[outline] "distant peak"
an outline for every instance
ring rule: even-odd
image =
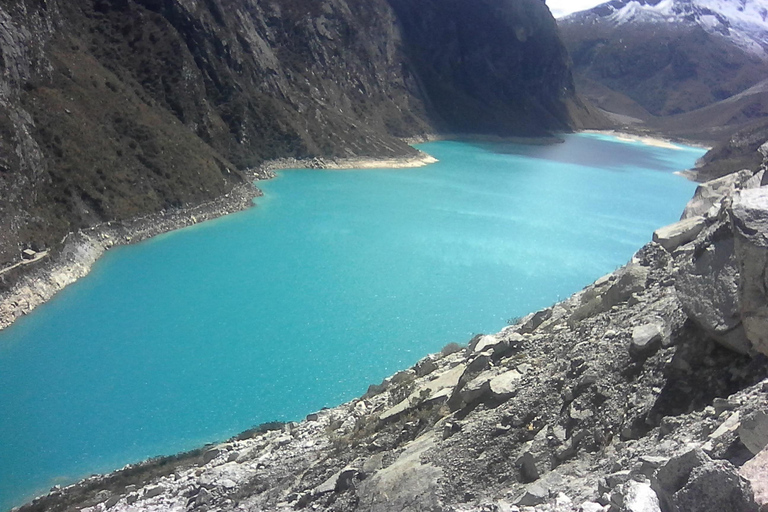
[[[613,0],[589,10],[573,14],[560,21],[566,23],[578,23],[602,21],[617,25],[632,23],[677,23],[685,25],[698,25],[708,32],[720,34],[732,40],[736,44],[752,53],[768,58],[768,0]]]

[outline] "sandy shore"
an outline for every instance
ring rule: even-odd
[[[261,173],[272,173],[277,170],[296,169],[321,169],[334,170],[351,169],[416,168],[425,166],[437,162],[437,159],[419,150],[417,155],[412,156],[383,158],[319,158],[303,159],[287,158],[272,160],[263,164],[257,171]]]
[[[195,206],[171,211],[165,211],[125,221],[104,223],[76,233],[70,233],[62,240],[61,247],[31,262],[20,262],[0,271],[12,275],[15,283],[9,291],[0,293],[0,330],[10,326],[16,319],[29,313],[47,301],[68,285],[87,275],[97,260],[112,247],[136,243],[161,234],[252,207],[253,199],[261,195],[260,189],[248,184],[237,187],[228,194],[217,199]],[[339,169],[414,168],[437,162],[435,158],[420,151],[418,155],[399,158],[373,159],[369,158],[331,159],[307,159],[301,160],[289,158],[270,161],[245,172],[254,182],[273,178],[276,170],[296,168]]]
[[[711,147],[694,141],[680,140],[676,140],[659,136],[641,133],[635,133],[610,130],[583,130],[582,133],[589,133],[613,136],[620,140],[631,142],[638,142],[650,146],[658,147],[676,150],[682,150],[682,145],[696,147],[709,150]]]

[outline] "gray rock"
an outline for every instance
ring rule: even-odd
[[[207,464],[221,455],[225,453],[225,450],[219,447],[215,447],[205,451],[203,454],[203,464]]]
[[[580,512],[605,512],[605,507],[598,503],[590,501],[582,503],[579,509]]]
[[[546,486],[539,483],[534,483],[527,486],[524,492],[515,500],[515,504],[519,506],[535,506],[546,502],[549,497],[549,490]]]
[[[661,512],[660,502],[657,495],[648,482],[639,482],[634,480],[630,480],[622,487],[623,495],[623,501],[622,512]]]
[[[768,188],[744,190],[735,195],[730,212],[735,234],[735,250],[739,266],[740,278],[739,296],[741,317],[747,337],[755,350],[768,356]]]
[[[521,325],[518,332],[525,334],[526,333],[531,333],[552,316],[552,308],[547,308],[534,313],[530,314],[521,321]]]
[[[656,472],[656,480],[659,486],[665,491],[671,495],[681,489],[686,483],[691,473],[695,468],[706,464],[710,459],[702,452],[698,450],[692,450],[680,456],[675,457],[671,459]]]
[[[357,490],[360,510],[366,510],[372,512],[389,512],[393,510],[441,510],[441,500],[438,494],[439,480],[442,476],[442,469],[422,461],[422,455],[435,446],[435,439],[430,435],[425,435],[408,444],[403,452],[393,464],[377,472],[371,477],[363,481]]]
[[[553,457],[548,445],[547,434],[546,429],[542,429],[532,440],[527,442],[524,446],[522,455],[518,458],[517,462],[520,467],[521,473],[524,479],[528,481],[533,481],[537,480],[544,474],[551,470],[553,466]]]
[[[117,504],[120,501],[121,497],[120,495],[114,495],[108,499],[104,504],[107,509],[111,508]]]
[[[314,494],[325,494],[333,492],[336,488],[337,482],[341,474],[341,471],[337,471],[328,478],[322,483],[316,487],[313,491]]]
[[[743,189],[759,188],[762,184],[765,175],[765,171],[761,170],[745,181],[744,182],[741,187]]]
[[[581,320],[609,310],[614,306],[628,301],[632,295],[643,291],[646,287],[649,271],[647,267],[632,263],[620,269],[609,277],[602,278],[602,285],[591,288],[585,291],[581,298],[581,304],[571,315],[569,321],[571,325]]]
[[[698,512],[704,510],[750,512],[758,512],[758,507],[755,501],[751,486],[747,480],[741,476],[729,462],[720,460],[710,462],[693,470],[685,486],[672,496],[672,501],[678,512]]]
[[[745,182],[752,177],[751,171],[743,170],[700,184],[697,188],[692,199],[687,204],[681,217],[681,220],[704,215],[717,203],[718,203],[727,195],[731,194],[740,186]]]
[[[768,444],[768,413],[762,411],[758,411],[749,415],[742,420],[738,430],[738,434],[741,441],[753,454],[757,454],[764,450]]]
[[[752,459],[745,463],[739,471],[742,476],[750,482],[754,495],[756,503],[762,507],[768,506],[768,447],[759,453]]]
[[[489,391],[496,399],[503,399],[513,396],[517,391],[519,384],[519,382],[522,377],[521,373],[514,369],[513,369],[496,376],[489,381]]]
[[[633,329],[632,338],[630,345],[630,353],[634,356],[645,356],[654,352],[661,344],[663,336],[663,325],[654,322],[638,326]]]
[[[674,251],[677,247],[692,241],[696,238],[706,225],[706,221],[703,216],[699,215],[694,217],[686,218],[676,223],[657,229],[653,234],[653,241],[659,244],[670,252]]]
[[[708,230],[706,240],[697,241],[697,248],[693,256],[679,264],[675,285],[676,292],[686,314],[721,344],[740,353],[748,353],[750,345],[741,326],[741,310],[739,300],[739,271],[734,248],[734,240],[729,226],[725,223],[721,223]]]
[[[158,496],[166,492],[166,488],[160,484],[155,486],[150,486],[145,489],[143,495],[143,499],[150,499]]]
[[[378,453],[373,455],[365,461],[362,468],[363,472],[369,475],[374,473],[383,467],[384,453]]]
[[[749,482],[741,476],[729,462],[720,460],[714,461],[698,449],[674,458],[658,470],[655,476],[654,487],[662,502],[678,512],[697,512],[703,510],[712,510],[748,512],[756,512],[757,509]]]

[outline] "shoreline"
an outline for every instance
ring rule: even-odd
[[[153,213],[123,221],[110,221],[68,234],[62,239],[61,246],[53,251],[46,251],[34,260],[27,262],[22,260],[0,270],[0,274],[19,273],[10,289],[0,293],[0,332],[10,326],[19,318],[28,314],[51,299],[64,288],[89,274],[92,267],[105,252],[114,247],[138,243],[156,236],[244,210],[255,206],[254,199],[263,195],[254,183],[275,178],[275,171],[294,168],[327,169],[417,168],[437,162],[435,158],[419,150],[417,155],[404,157],[378,158],[366,158],[362,157],[325,159],[321,158],[302,159],[286,158],[267,161],[257,167],[243,171],[251,182],[238,185],[224,196],[196,205],[175,210]]]
[[[679,146],[684,145],[708,150],[712,147],[698,142],[665,137],[660,134],[654,134],[639,132],[632,132],[617,130],[583,130],[578,133],[583,133],[607,135],[613,136],[620,140],[625,141],[639,142],[649,146],[680,150]]]

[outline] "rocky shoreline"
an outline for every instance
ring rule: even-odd
[[[743,171],[701,185],[678,223],[660,229],[627,265],[564,301],[527,317],[495,334],[475,337],[464,347],[452,344],[372,387],[366,395],[341,406],[311,414],[301,423],[268,425],[187,454],[150,461],[57,489],[21,508],[22,512],[84,510],[88,512],[183,511],[317,511],[586,512],[685,512],[712,511],[765,512],[768,508],[768,302],[764,280],[768,258],[768,187],[762,185],[765,168],[756,175]]]

